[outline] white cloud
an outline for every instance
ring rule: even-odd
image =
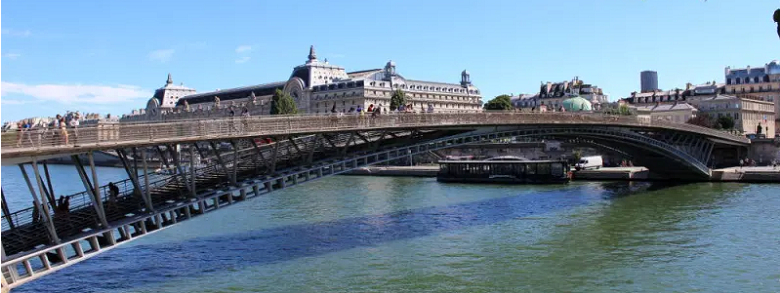
[[[21,54],[15,53],[8,53],[2,56],[9,59],[14,60],[21,56]]]
[[[78,103],[101,104],[107,104],[151,97],[152,93],[141,89],[135,86],[128,86],[124,85],[120,86],[84,85],[64,85],[52,84],[30,85],[20,83],[0,82],[0,95],[4,96],[11,95],[18,95],[31,97],[39,101],[52,101],[67,104]],[[19,100],[8,100],[5,97],[2,102],[8,101],[12,104]]]
[[[0,104],[1,103],[4,105],[19,105],[33,103],[38,101],[25,100],[21,100],[9,99],[5,98],[5,99],[0,100]]]
[[[156,50],[149,53],[149,58],[154,61],[159,61],[164,63],[170,60],[175,52],[175,50],[173,49],[159,49],[161,50]]]
[[[252,47],[248,45],[242,45],[240,46],[239,46],[235,49],[236,53],[243,53],[248,52],[252,50]]]
[[[25,30],[4,29],[3,29],[2,32],[2,34],[8,35],[10,36],[27,37],[31,35],[32,34],[30,30],[29,29]]]
[[[251,58],[252,57],[246,56],[242,56],[244,57],[240,57],[240,58],[235,60],[235,64],[236,63],[238,64],[248,62]]]

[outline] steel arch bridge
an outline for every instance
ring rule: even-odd
[[[456,146],[514,137],[535,137],[585,140],[632,155],[638,164],[679,179],[708,180],[710,171],[707,166],[712,149],[717,145],[744,146],[749,142],[744,138],[722,132],[690,125],[649,123],[635,117],[565,114],[480,113],[476,114],[427,114],[381,115],[377,117],[345,116],[304,116],[129,124],[79,129],[77,145],[34,133],[20,139],[3,134],[2,165],[19,164],[31,194],[40,205],[41,220],[33,220],[33,207],[13,212],[3,209],[2,235],[4,288],[12,288],[81,261],[134,239],[148,235],[200,215],[278,190],[363,167]],[[66,216],[54,213],[54,190],[45,164],[43,173],[37,167],[45,157],[70,155],[86,191],[70,196],[73,200]],[[92,151],[116,150],[130,178],[117,184],[120,188],[118,199],[109,204],[106,187],[100,185],[92,160]],[[149,172],[148,164],[154,159],[174,171],[165,174]],[[88,156],[89,166],[85,166],[79,156]],[[198,159],[208,160],[209,164],[195,165]],[[27,162],[33,166],[32,173],[24,166]]]

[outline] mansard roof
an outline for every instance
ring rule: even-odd
[[[191,105],[206,102],[212,102],[215,96],[219,97],[222,102],[230,100],[245,98],[249,96],[253,93],[258,96],[272,95],[276,89],[283,89],[287,81],[280,81],[276,82],[240,87],[220,90],[190,95],[180,98],[176,105],[182,105],[186,100]]]

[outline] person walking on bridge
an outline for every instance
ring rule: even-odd
[[[119,190],[117,186],[112,182],[111,181],[108,185],[108,200],[109,206],[113,209],[117,209],[117,199],[119,194]]]
[[[80,120],[80,115],[77,111],[71,119],[69,123],[70,128],[74,129],[73,130],[74,136],[74,144],[78,144],[78,132],[77,128],[79,127],[80,123],[79,118]]]

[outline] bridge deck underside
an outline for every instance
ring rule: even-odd
[[[360,155],[370,151],[377,146],[359,140],[356,135],[350,139],[351,134],[343,133],[329,137],[329,143],[335,144],[337,148],[322,148],[312,153],[310,159],[308,152],[298,151],[287,141],[280,142],[285,151],[279,151],[275,165],[276,172],[272,172],[268,161],[257,160],[257,153],[252,149],[241,150],[236,168],[236,182],[252,178],[267,177],[304,167],[303,161],[309,159],[313,162],[335,160],[342,156],[343,146],[350,140],[349,151],[350,155]],[[50,240],[43,222],[31,222],[2,232],[3,244],[6,254],[10,256],[32,250],[39,246],[49,244]],[[86,206],[80,209],[73,210],[66,216],[55,215],[53,219],[58,236],[64,241],[100,229],[98,218],[94,207]],[[187,183],[179,176],[170,175],[165,184],[150,191],[154,207],[158,209],[191,196]],[[127,191],[117,201],[116,205],[105,205],[106,217],[109,223],[119,221],[130,216],[146,213],[144,198]],[[221,166],[213,165],[208,167],[196,177],[196,194],[204,195],[217,190],[229,188],[232,184]],[[419,133],[408,132],[399,134],[395,137],[388,135],[382,141],[383,148],[389,148],[410,143],[410,140],[428,140],[458,133],[458,131]],[[273,156],[273,145],[268,145],[257,148],[267,156]],[[379,132],[363,135],[370,140],[378,139]],[[232,165],[228,165],[228,172],[232,171]],[[306,147],[299,142],[298,148]],[[221,155],[228,155],[229,151]]]

